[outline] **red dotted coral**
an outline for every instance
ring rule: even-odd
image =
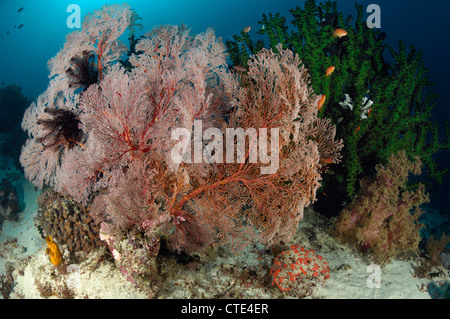
[[[274,263],[270,270],[270,274],[272,278],[272,284],[277,286],[281,291],[286,292],[297,297],[304,297],[312,293],[313,288],[320,282],[324,285],[324,281],[330,277],[329,272],[330,274],[328,263],[320,255],[316,255],[313,250],[305,250],[303,247],[292,245],[289,250],[284,251],[274,259]]]

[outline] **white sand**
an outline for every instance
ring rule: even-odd
[[[70,274],[60,275],[57,270],[49,261],[45,251],[46,246],[33,223],[33,215],[37,208],[36,199],[39,194],[29,182],[20,179],[13,184],[18,188],[23,187],[23,198],[26,208],[21,214],[21,220],[16,223],[5,221],[0,236],[0,247],[3,251],[4,258],[0,258],[0,273],[5,273],[5,263],[10,262],[14,265],[14,286],[9,298],[45,298],[35,284],[51,286],[52,294],[49,298],[63,298],[63,286],[69,286],[74,298],[212,298],[290,298],[271,285],[267,277],[273,258],[266,254],[258,254],[260,247],[251,247],[246,251],[236,256],[221,254],[203,255],[198,265],[176,265],[171,274],[163,274],[169,267],[162,267],[161,274],[164,278],[157,296],[153,292],[139,289],[127,282],[111,262],[102,262],[92,271],[100,253],[93,253]],[[412,274],[417,262],[395,260],[381,269],[379,273],[380,288],[369,288],[367,281],[374,272],[368,272],[369,262],[362,259],[348,247],[339,243],[327,233],[327,220],[322,218],[310,208],[305,213],[305,217],[292,241],[293,244],[299,244],[315,251],[329,261],[331,273],[325,286],[319,286],[312,298],[336,298],[353,299],[364,298],[427,299],[431,297],[426,289],[419,289],[423,284],[428,285],[431,281],[414,278]],[[443,285],[448,279],[448,273],[440,278],[433,279],[438,285]],[[11,238],[17,238],[17,242],[12,245]],[[253,275],[246,279],[245,274],[249,272]]]

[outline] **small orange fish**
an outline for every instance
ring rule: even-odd
[[[326,98],[326,95],[323,94],[321,98],[318,103],[318,110],[320,111],[322,107],[325,102]]]
[[[334,162],[334,160],[329,158],[325,158],[324,160],[323,158],[323,162],[327,164],[333,164]]]
[[[360,126],[355,130],[354,134],[355,134],[360,130]]]
[[[368,117],[370,117],[372,107],[370,107],[368,113]]]
[[[328,67],[326,71],[326,75],[327,77],[331,75],[334,71],[335,70],[335,66],[331,66],[329,67]]]
[[[343,37],[347,35],[347,32],[345,30],[341,29],[335,29],[333,32],[333,36],[335,37],[339,37],[339,38]]]
[[[238,72],[244,72],[248,70],[242,66],[238,65],[233,68]]]
[[[244,28],[243,31],[244,33],[248,33],[251,29],[251,28],[252,27],[248,26]]]

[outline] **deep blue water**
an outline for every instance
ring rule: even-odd
[[[82,16],[102,6],[117,1],[57,0],[0,0],[0,7],[0,45],[0,83],[20,85],[23,89],[23,93],[31,99],[35,98],[46,89],[48,82],[47,61],[55,55],[64,44],[66,34],[74,30],[67,27],[66,20],[69,14],[65,10],[70,3],[80,5]],[[388,34],[386,42],[396,48],[398,40],[403,39],[407,45],[412,45],[422,50],[425,62],[430,71],[430,80],[435,83],[434,91],[440,95],[433,113],[434,120],[442,122],[450,119],[450,87],[448,83],[450,76],[450,43],[449,39],[450,23],[448,16],[450,12],[450,1],[446,0],[423,1],[417,0],[362,0],[358,2],[366,7],[371,3],[377,3],[381,8],[381,29]],[[231,0],[225,1],[203,0],[157,0],[131,0],[126,2],[142,17],[143,33],[160,24],[186,24],[197,34],[209,27],[215,28],[217,35],[222,37],[224,41],[239,33],[246,26],[252,26],[251,34],[255,34],[260,27],[257,23],[263,13],[279,12],[290,20],[291,16],[288,10],[298,5],[303,6],[304,1],[282,0]],[[443,185],[434,191],[434,202],[440,210],[450,214],[450,174],[448,174]],[[355,1],[338,1],[338,8],[348,14],[356,16]],[[441,167],[449,166],[450,152],[440,152],[436,157]],[[23,11],[17,12],[20,7],[24,7]],[[16,28],[23,23],[23,28]]]

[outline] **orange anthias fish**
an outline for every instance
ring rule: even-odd
[[[248,26],[244,28],[243,31],[244,33],[248,33],[251,29],[251,28],[252,27]]]
[[[242,66],[238,65],[234,67],[235,71],[240,72],[244,72],[248,70]]]
[[[331,66],[329,67],[328,67],[326,71],[326,75],[327,77],[331,75],[334,71],[335,70],[335,66]]]
[[[339,38],[343,37],[347,35],[347,32],[345,30],[341,29],[335,29],[333,32],[333,36],[335,37],[339,37]]]
[[[318,110],[320,111],[322,107],[325,102],[326,98],[326,95],[323,94],[321,98],[318,103]]]

